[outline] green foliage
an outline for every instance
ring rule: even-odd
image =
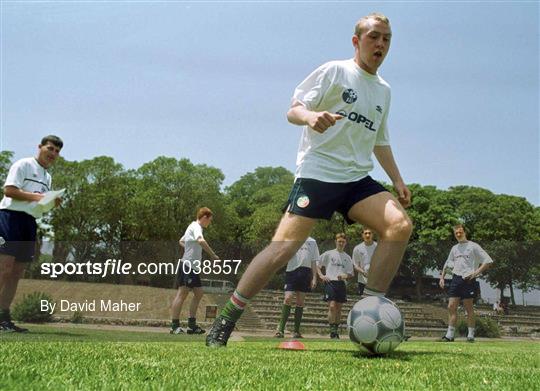
[[[19,321],[41,323],[51,321],[52,316],[48,311],[41,311],[41,300],[46,300],[49,302],[53,302],[52,298],[48,294],[41,292],[33,292],[24,296],[22,300],[13,307],[12,314],[13,318]]]
[[[55,188],[67,188],[62,206],[43,218],[39,236],[51,236],[55,242],[53,258],[55,262],[103,262],[110,257],[133,263],[176,260],[182,254],[177,243],[188,224],[194,220],[197,209],[202,206],[209,206],[214,212],[213,224],[205,230],[205,237],[222,259],[243,259],[242,271],[254,255],[270,241],[281,218],[282,210],[294,180],[294,175],[283,167],[258,167],[222,191],[224,176],[219,169],[202,164],[194,164],[186,159],[159,157],[135,170],[127,170],[110,157],[103,156],[79,162],[71,162],[60,158],[51,170]],[[540,208],[535,208],[523,198],[504,195],[496,195],[485,189],[466,186],[453,187],[447,191],[412,183],[413,202],[408,211],[415,227],[399,273],[419,281],[426,271],[433,268],[440,269],[454,241],[451,226],[458,221],[466,223],[469,239],[479,242],[496,261],[487,274],[488,282],[500,288],[517,286],[525,290],[540,286],[540,270],[538,260],[540,236]],[[335,232],[345,232],[348,236],[348,252],[361,241],[359,225],[347,225],[341,215],[335,213],[330,221],[320,220],[311,234],[319,243],[321,252],[333,248]],[[171,276],[152,276],[146,283],[159,286],[171,286]],[[12,153],[5,151],[0,154],[0,175],[9,168]],[[135,283],[135,276],[110,276],[105,281]],[[238,276],[218,277],[236,280]],[[77,280],[81,276],[63,277]],[[417,286],[417,294],[421,294],[421,286]],[[104,281],[99,276],[94,281]]]
[[[264,244],[269,242],[282,215],[281,210],[285,203],[294,180],[294,175],[283,167],[259,167],[253,172],[247,173],[230,186],[225,189],[225,201],[231,208],[236,216],[235,241],[244,243],[252,249],[260,249]]]
[[[540,237],[540,212],[524,198],[506,195],[495,195],[486,189],[464,186],[450,188],[448,195],[451,203],[466,227],[468,239],[478,242],[491,256],[494,262],[486,274],[487,281],[502,291],[509,286],[512,293],[515,283],[526,290],[540,286],[540,276],[538,266],[538,241]]]
[[[476,317],[475,322],[475,337],[496,338],[500,338],[501,334],[500,328],[497,322],[491,318],[485,317]],[[466,336],[468,332],[468,328],[466,320],[460,319],[456,327],[458,334],[462,336]]]
[[[5,181],[11,165],[13,156],[15,154],[11,151],[1,151],[0,154],[0,183],[4,183]]]
[[[70,318],[70,323],[79,324],[84,322],[84,316],[81,312],[77,311],[75,311]]]
[[[452,234],[451,226],[457,219],[456,211],[450,203],[446,191],[440,190],[433,186],[422,186],[415,183],[409,186],[413,195],[411,207],[406,210],[415,226],[400,269],[401,274],[413,278],[417,281],[416,292],[419,300],[422,293],[422,278],[428,269],[440,269],[446,258],[451,245]]]
[[[227,243],[233,242],[230,232],[234,232],[235,218],[227,216],[232,209],[226,206],[220,189],[224,178],[220,170],[204,165],[194,165],[186,159],[159,157],[135,170],[126,170],[110,157],[98,157],[81,162],[70,162],[60,159],[54,167],[52,173],[56,188],[63,187],[67,189],[62,207],[56,208],[49,218],[55,237],[54,258],[56,262],[103,262],[110,257],[135,264],[142,262],[166,262],[178,260],[180,254],[178,240],[191,221],[195,220],[198,207],[207,206],[213,210],[215,223],[206,232],[206,239],[217,244],[215,250],[222,256]],[[173,277],[166,275],[148,277],[152,285],[169,286]],[[140,276],[114,276],[107,277],[106,281],[135,283]],[[82,276],[85,280],[105,281],[99,277]],[[81,276],[72,276],[63,278],[76,279]]]

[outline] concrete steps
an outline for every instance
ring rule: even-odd
[[[430,313],[425,311],[422,305],[395,300],[394,302],[398,305],[403,314],[406,325],[407,334],[419,336],[439,336],[443,334],[445,330],[445,323],[440,319],[435,317]],[[283,300],[283,292],[266,290],[259,293],[251,302],[249,306],[258,317],[266,329],[273,330],[277,328],[281,315],[281,311]],[[305,298],[304,311],[301,329],[304,333],[328,334],[328,326],[327,322],[328,304],[322,300],[322,295],[318,293],[308,293]],[[342,318],[342,323],[340,327],[340,333],[346,333],[346,316],[355,303],[361,298],[357,296],[349,295],[348,302],[343,305]],[[294,309],[293,307],[287,327],[292,328],[294,319]]]

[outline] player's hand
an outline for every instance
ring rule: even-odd
[[[478,276],[477,275],[476,273],[473,273],[463,278],[465,280],[469,281],[474,279]]]
[[[32,193],[33,195],[33,202],[38,202],[42,200],[40,199],[43,199],[45,195],[40,193]]]
[[[410,191],[406,185],[402,182],[397,182],[393,184],[398,196],[398,200],[403,207],[406,208],[410,206],[411,204],[411,200],[412,196]]]
[[[330,282],[330,278],[325,275],[321,277],[321,280],[325,282]]]
[[[441,278],[439,281],[439,285],[441,289],[444,289],[445,285],[445,280]]]
[[[309,118],[307,122],[309,127],[310,127],[315,131],[320,133],[324,133],[328,128],[336,124],[337,121],[345,118],[341,115],[331,113],[327,111],[322,112],[311,112],[311,116]]]

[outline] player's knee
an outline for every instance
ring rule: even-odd
[[[412,221],[410,219],[407,215],[402,215],[392,221],[392,222],[388,227],[385,233],[386,239],[402,241],[408,241],[412,233],[413,227]]]
[[[458,311],[457,310],[457,304],[455,304],[451,302],[450,302],[447,307],[449,311],[454,312]]]
[[[185,291],[183,290],[177,295],[179,296],[177,296],[179,300],[183,302],[184,301],[185,301],[189,293],[189,291]]]

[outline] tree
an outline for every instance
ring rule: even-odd
[[[90,160],[85,160],[81,162],[70,162],[60,158],[50,170],[53,177],[53,187],[66,189],[61,207],[53,209],[52,213],[43,219],[51,225],[55,240],[54,257],[56,261],[65,262],[68,258],[75,262],[97,261],[102,262],[110,257],[115,259],[119,254],[119,244],[121,236],[123,207],[128,190],[127,179],[122,166],[109,157],[97,157]]]
[[[14,153],[10,151],[1,151],[0,154],[0,180],[2,184],[5,183],[9,169],[12,163],[12,160]]]
[[[515,284],[525,287],[538,286],[538,274],[535,267],[537,257],[530,251],[536,247],[535,243],[539,236],[538,231],[539,224],[536,209],[525,198],[507,195],[496,195],[485,189],[463,186],[450,188],[451,201],[468,231],[468,238],[480,243],[493,259],[494,263],[486,274],[487,281],[501,290],[501,295],[506,287],[510,288],[512,304],[515,304],[514,293],[513,289]]]
[[[446,192],[433,186],[422,186],[415,183],[409,186],[413,195],[411,207],[407,211],[415,226],[400,269],[401,274],[412,277],[416,282],[416,295],[419,300],[422,295],[422,278],[429,269],[441,269],[448,252],[449,242],[452,236],[452,232],[449,226],[457,220],[457,215],[449,200]]]

